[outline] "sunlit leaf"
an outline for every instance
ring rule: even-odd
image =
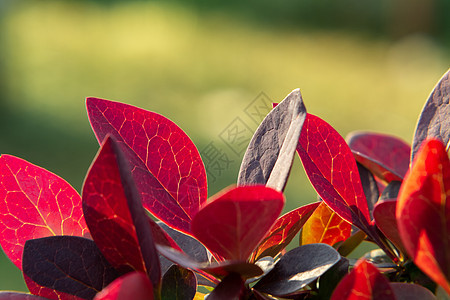
[[[443,76],[434,88],[424,106],[418,121],[415,132],[412,147],[411,158],[411,162],[413,162],[417,153],[419,150],[423,142],[428,138],[436,138],[441,140],[446,145],[446,149],[449,150],[450,130],[450,69]]]
[[[81,236],[89,234],[83,216],[80,195],[65,180],[46,170],[14,156],[2,155],[0,159],[0,232],[1,238],[0,243],[5,253],[12,262],[20,269],[22,268],[22,256],[24,244],[27,240],[56,235],[74,235]]]
[[[270,256],[274,257],[286,247],[300,230],[317,207],[319,206],[320,202],[316,202],[298,208],[279,217],[273,226],[253,254],[253,260],[255,260],[265,256]]]
[[[322,201],[304,225],[300,237],[300,245],[319,243],[324,243],[332,246],[338,242],[345,240],[351,235],[351,224],[344,220],[332,210]]]
[[[27,241],[24,248],[23,261],[23,270],[27,285],[32,293],[36,294],[40,290],[34,285],[29,285],[27,280],[31,280],[40,286],[52,289],[82,298],[93,298],[95,294],[106,286],[120,275],[108,262],[103,256],[93,241],[85,238],[72,236],[53,236]]]
[[[131,272],[118,278],[111,283],[101,291],[95,296],[94,300],[153,300],[153,290],[151,282],[145,273],[139,272]]]
[[[374,265],[364,260],[360,260],[351,272],[343,278],[334,291],[331,300],[357,300],[361,299],[384,300],[394,300],[396,299],[393,291],[387,278],[382,275]]]
[[[403,243],[409,255],[417,266],[432,279],[439,284],[450,294],[450,238],[450,161],[444,145],[441,141],[430,139],[425,141],[421,149],[417,154],[411,170],[404,180],[398,196],[396,211],[396,216],[399,230]]]
[[[207,197],[207,185],[205,169],[198,150],[186,134],[174,123],[161,115],[125,104],[96,98],[88,98],[86,103],[90,122],[99,142],[102,142],[108,133],[131,148],[144,164],[145,168],[133,168],[132,173],[141,194],[143,204],[151,213],[164,222],[186,233],[190,233],[190,221]],[[133,157],[128,157],[132,165],[138,164]]]
[[[282,210],[285,201],[282,193],[268,187],[254,185],[256,186],[244,186],[236,187],[220,193],[199,211],[192,221],[191,228],[192,232],[197,239],[201,242],[212,252],[223,258],[231,260],[246,261],[252,252],[262,240],[274,223]]]
[[[330,299],[333,292],[336,287],[342,279],[344,277],[348,274],[349,270],[349,260],[343,256],[338,262],[329,269],[320,277],[318,282],[319,284],[319,293],[320,299]]]
[[[289,94],[281,103],[268,114],[259,126],[251,140],[243,159],[239,172],[238,185],[249,185],[253,184],[266,185],[280,191],[285,187],[290,171],[303,124],[306,117],[306,109],[303,103],[299,88]]]

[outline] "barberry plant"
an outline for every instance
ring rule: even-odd
[[[0,299],[94,299],[98,300],[141,299],[334,299],[434,299],[450,295],[450,165],[448,154],[450,135],[450,80],[448,71],[433,90],[419,118],[412,146],[394,136],[369,132],[354,132],[344,139],[333,127],[317,116],[307,113],[299,90],[294,90],[269,113],[259,126],[249,144],[240,168],[236,184],[207,199],[206,171],[199,152],[188,136],[175,124],[164,116],[122,103],[96,98],[88,98],[86,104],[89,120],[100,146],[84,180],[81,196],[61,177],[19,158],[5,154],[0,157],[0,243],[7,257],[21,270],[30,293],[0,292]],[[283,194],[296,152],[318,196],[318,200],[279,216],[286,201]],[[346,258],[364,239],[380,247],[356,261]],[[284,249],[298,236],[298,246],[288,251]]]

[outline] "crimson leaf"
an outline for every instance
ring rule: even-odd
[[[289,175],[298,141],[303,123],[306,117],[306,109],[303,103],[299,88],[289,94],[281,103],[268,114],[259,126],[252,138],[245,154],[240,168],[238,180],[238,185],[242,185],[259,184],[268,186],[280,191],[284,189]]]
[[[89,234],[83,216],[80,196],[65,180],[46,170],[14,156],[2,155],[0,159],[0,232],[1,238],[0,243],[5,253],[12,262],[20,269],[22,268],[22,255],[25,242],[30,239],[58,235],[76,235],[81,236]]]
[[[103,256],[93,241],[85,238],[72,236],[54,236],[26,241],[23,254],[23,271],[25,276],[40,286],[49,288],[86,299],[92,299],[95,295],[98,292],[119,276],[119,274],[108,262]]]
[[[111,283],[101,291],[95,296],[94,300],[154,300],[152,284],[146,274],[139,272],[131,272],[118,278]]]
[[[129,164],[118,143],[112,137],[107,136],[87,175],[83,189],[83,210],[93,238],[107,259],[117,268],[124,272],[132,270],[143,271],[148,273],[156,290],[158,290],[161,276],[158,256],[153,240],[150,222],[140,201],[140,195],[136,189]]]
[[[186,134],[174,123],[161,115],[125,104],[96,98],[88,98],[86,104],[90,122],[98,141],[102,142],[107,134],[114,136],[118,141],[130,147],[144,164],[145,168],[132,168],[132,174],[136,179],[136,184],[141,194],[144,207],[159,219],[173,227],[186,233],[190,233],[190,221],[207,197],[207,185],[205,169],[198,150]],[[131,156],[128,157],[132,165],[139,163]]]
[[[220,193],[199,211],[192,221],[191,228],[192,232],[197,239],[201,242],[212,252],[220,258],[231,260],[246,261],[252,252],[261,241],[270,229],[279,215],[285,202],[283,194],[269,187],[256,185],[254,186],[244,186],[236,187]]]

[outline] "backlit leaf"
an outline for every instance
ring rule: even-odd
[[[159,284],[161,278],[158,255],[153,242],[150,222],[140,201],[140,195],[135,187],[128,161],[113,138],[108,136],[104,142],[88,172],[83,188],[83,208],[86,220],[93,238],[108,261],[122,272],[128,272],[132,270],[147,272],[156,288]]]
[[[332,246],[338,242],[346,240],[351,234],[351,225],[340,217],[323,202],[322,201],[304,225],[300,237],[300,245],[319,243],[324,243]]]
[[[301,207],[289,212],[278,218],[276,222],[265,237],[253,254],[253,261],[265,256],[270,256],[274,257],[286,247],[300,230],[317,207],[319,206],[320,202],[316,202]]]
[[[95,296],[94,300],[153,300],[153,291],[152,284],[146,274],[141,272],[131,272],[118,278],[111,283],[101,291]]]
[[[46,170],[14,156],[2,155],[0,159],[0,237],[0,243],[5,253],[12,262],[20,269],[22,268],[22,255],[25,242],[30,239],[58,235],[74,235],[81,236],[89,234],[83,216],[80,195],[65,180]]]
[[[406,173],[409,167],[409,162],[411,147],[404,141],[394,136],[385,134],[368,132],[352,132],[345,138],[357,161],[370,170],[373,174],[387,182],[391,182],[393,180],[402,180]]]
[[[258,282],[254,287],[258,291],[276,296],[283,296],[292,294],[315,280],[340,260],[340,256],[336,250],[330,246],[325,244],[310,244],[295,248],[282,256],[273,269]]]
[[[197,281],[195,276],[193,272],[176,265],[173,265],[163,276],[161,297],[164,299],[185,300],[189,300],[193,299],[196,293],[197,285]]]
[[[88,98],[86,103],[90,122],[99,142],[102,142],[107,134],[111,134],[119,141],[129,146],[137,155],[144,164],[145,168],[132,168],[133,177],[137,178],[136,185],[141,194],[143,205],[147,209],[160,220],[186,233],[190,233],[190,221],[207,197],[207,185],[205,169],[198,150],[186,134],[174,123],[161,115],[125,104],[96,98]],[[133,157],[128,157],[133,166],[136,162]]]
[[[262,240],[274,223],[282,210],[285,201],[282,193],[268,187],[255,185],[253,186],[244,186],[236,187],[220,193],[208,202],[197,214],[194,218],[191,224],[191,229],[194,236],[208,248],[212,252],[225,259],[230,260],[246,261],[252,252]]]
[[[289,94],[281,103],[268,114],[259,126],[251,140],[243,159],[239,172],[238,185],[249,185],[253,184],[266,185],[280,191],[284,189],[289,175],[298,141],[303,123],[306,117],[306,109],[303,103],[299,88]]]
[[[94,295],[118,277],[118,273],[107,261],[103,256],[93,241],[85,238],[72,236],[55,236],[31,240],[27,241],[24,248],[23,261],[23,272],[26,277],[40,286],[45,287],[83,298],[93,299]],[[27,285],[32,293],[36,293],[35,285],[30,286],[27,281]]]
[[[396,214],[399,230],[403,243],[410,256],[418,267],[432,279],[439,284],[450,294],[450,238],[450,162],[444,144],[440,141],[432,139],[425,141],[421,149],[417,154],[411,170],[401,187],[397,201]]]
[[[411,158],[411,162],[413,162],[417,153],[419,150],[423,142],[428,138],[436,138],[441,140],[446,145],[446,149],[449,150],[450,130],[450,69],[443,76],[434,88],[424,106],[418,121],[415,132],[412,147]]]
[[[308,114],[303,127],[297,150],[309,179],[319,195],[327,204],[332,209],[345,220],[350,223],[369,233],[369,229],[370,217],[366,198],[361,183],[356,162],[350,149],[338,132],[327,123],[314,115]]]
[[[370,263],[364,260],[359,260],[352,271],[348,275],[343,278],[334,291],[331,300],[357,300],[361,299],[384,300],[394,300],[396,299],[393,291],[387,278],[379,272],[377,268]]]

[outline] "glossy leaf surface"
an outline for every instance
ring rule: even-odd
[[[373,174],[387,182],[394,180],[402,180],[408,170],[409,166],[411,147],[404,141],[392,135],[368,132],[353,132],[347,136],[346,140],[356,159],[360,163],[370,170]]]
[[[450,294],[450,205],[450,162],[444,145],[440,141],[431,139],[425,141],[423,146],[417,155],[410,172],[405,179],[398,196],[396,214],[399,230],[403,243],[410,256],[418,267],[432,279],[439,284]]]
[[[396,209],[397,201],[392,199],[378,202],[375,207],[374,212],[374,218],[376,226],[380,229],[383,233],[402,253],[407,254],[405,249],[398,229],[396,215]]]
[[[141,195],[144,207],[159,219],[168,224],[184,232],[190,233],[189,223],[207,197],[207,191],[206,172],[198,150],[186,134],[174,123],[161,115],[125,104],[96,98],[88,98],[86,103],[90,122],[98,140],[102,142],[106,135],[110,134],[131,148],[144,164],[145,168],[132,168],[133,177],[137,178],[136,183]],[[129,157],[131,164],[137,164],[133,157]]]
[[[324,243],[332,246],[338,242],[345,240],[351,235],[351,224],[344,220],[332,210],[323,202],[321,202],[314,212],[304,225],[300,237],[300,245],[319,243]]]
[[[245,154],[240,168],[238,180],[238,185],[251,185],[253,184],[266,185],[280,191],[285,187],[290,171],[303,124],[306,117],[306,109],[303,103],[299,88],[289,94],[281,103],[268,114],[259,126],[251,140]]]
[[[314,115],[308,114],[303,127],[297,150],[309,179],[319,195],[327,204],[332,209],[339,215],[348,222],[367,232],[369,231],[370,217],[366,198],[361,183],[357,167],[356,162],[350,149],[338,132],[327,123]]]
[[[319,284],[319,295],[320,299],[330,299],[333,292],[336,287],[342,279],[348,274],[349,270],[349,260],[343,256],[338,262],[329,269],[320,277],[318,282]]]
[[[197,239],[201,242],[212,252],[225,259],[229,260],[246,261],[252,252],[262,240],[274,223],[282,210],[285,201],[282,193],[268,187],[267,186],[244,186],[236,187],[224,192],[220,193],[199,211],[192,221],[191,228],[192,232]]]
[[[298,208],[279,217],[273,226],[253,254],[253,260],[255,260],[265,256],[270,256],[274,257],[286,247],[300,230],[317,207],[319,206],[320,202],[316,202]]]
[[[197,281],[195,276],[193,272],[189,270],[183,268],[179,266],[174,265],[163,275],[162,288],[161,295],[162,299],[189,300],[193,299],[196,293],[197,285]]]
[[[355,266],[353,270],[346,276],[342,280],[338,285],[332,295],[331,300],[354,300],[361,299],[384,300],[394,300],[396,299],[388,281],[386,277],[380,273],[376,267],[370,263],[364,260],[360,260]]]
[[[24,248],[23,261],[23,272],[29,279],[38,285],[83,298],[91,299],[98,292],[118,277],[118,273],[107,261],[103,256],[93,241],[85,238],[70,236],[54,236],[27,241]],[[31,292],[35,292],[36,286],[31,284],[32,290],[27,282]]]
[[[412,146],[411,161],[412,163],[414,160],[416,155],[424,141],[428,138],[436,138],[441,140],[446,145],[446,149],[449,150],[450,130],[450,69],[442,77],[433,90],[424,106],[418,121],[415,132]]]
[[[130,174],[130,168],[127,161],[117,143],[112,137],[107,137],[93,163],[90,168],[83,187],[83,207],[85,218],[93,238],[104,255],[113,266],[123,272],[128,272],[133,270],[147,272],[151,277],[154,284],[158,285],[160,278],[159,262],[157,252],[153,243],[150,222],[152,222],[147,216],[141,203],[139,194],[136,189],[133,179]]]
[[[94,300],[154,300],[152,284],[146,274],[141,272],[132,272],[118,278],[111,283],[105,288],[101,291],[95,296]]]
[[[24,244],[27,240],[56,235],[75,235],[82,236],[89,233],[83,217],[80,195],[67,182],[49,171],[16,157],[3,154],[0,158],[0,232],[1,238],[0,243],[5,253],[12,262],[20,269],[22,268],[22,256]]]
[[[436,300],[436,298],[432,292],[424,287],[417,284],[401,283],[397,282],[393,282],[389,284],[394,293],[396,300]]]
[[[277,296],[281,296],[288,295],[297,291],[313,281],[319,277],[340,260],[340,256],[335,249],[328,245],[324,244],[310,244],[295,248],[282,256],[273,269],[258,282],[254,287],[258,291]]]

